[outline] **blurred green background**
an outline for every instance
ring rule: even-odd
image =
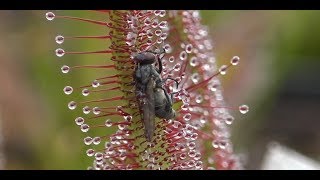
[[[219,11],[201,11],[203,23],[209,27],[209,32],[214,43],[214,51],[219,65],[227,63],[232,56],[237,55],[241,57],[241,63],[236,68],[231,68],[225,76],[221,77],[224,89],[224,99],[229,106],[236,107],[242,104],[248,104],[250,108],[248,115],[241,115],[237,110],[232,113],[237,119],[232,126],[232,136],[235,152],[241,155],[247,169],[259,169],[268,143],[274,141],[282,143],[315,160],[320,160],[320,119],[318,114],[320,109],[320,42],[319,23],[320,11],[233,11],[221,10]],[[65,58],[59,58],[54,55],[54,50],[59,47],[72,51],[102,50],[108,46],[108,42],[101,40],[81,40],[67,41],[62,45],[56,44],[54,39],[56,35],[102,35],[108,31],[105,27],[78,23],[68,20],[57,19],[51,22],[45,19],[45,11],[0,11],[0,85],[0,169],[84,169],[91,164],[91,159],[84,154],[86,149],[82,140],[84,136],[74,124],[74,119],[77,115],[77,111],[71,113],[67,108],[67,103],[73,98],[83,98],[78,95],[70,97],[63,94],[62,90],[65,85],[77,86],[90,82],[99,75],[97,71],[77,71],[64,77],[59,69],[63,65],[77,65],[85,62],[100,64],[109,58],[104,55],[76,55]],[[90,11],[56,11],[54,14],[78,16],[100,20],[106,18],[101,14]]]

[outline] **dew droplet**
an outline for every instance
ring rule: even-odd
[[[168,34],[166,33],[162,33],[160,36],[161,39],[163,40],[167,39]],[[169,48],[164,47],[164,48],[166,51],[167,52],[171,49]],[[168,44],[166,44],[170,46],[169,47],[171,46]]]
[[[85,119],[81,117],[77,117],[76,119],[75,117],[75,123],[80,126],[81,125],[83,124],[85,120],[83,120]]]
[[[77,106],[76,102],[72,101],[68,103],[68,107],[70,110],[74,110]]]
[[[73,90],[74,89],[70,86],[65,86],[63,90],[65,94],[69,95],[72,94]]]
[[[225,149],[228,143],[226,141],[222,140],[221,142],[220,140],[219,147],[219,148],[224,149]]]
[[[198,134],[196,133],[194,133],[192,134],[190,139],[192,140],[196,140],[198,138]]]
[[[191,77],[192,82],[196,84],[200,81],[200,75],[197,73],[193,73]]]
[[[90,126],[86,124],[82,124],[80,127],[81,131],[84,132],[88,132],[90,127],[88,127]]]
[[[240,59],[238,56],[235,56],[231,59],[230,63],[235,66],[236,65],[239,63]]]
[[[83,97],[84,96],[88,96],[89,94],[89,90],[87,89],[83,89],[82,92]]]
[[[162,21],[159,23],[159,27],[162,29],[166,28],[167,26],[167,21]]]
[[[169,57],[168,61],[169,59],[169,62],[173,63],[175,59],[174,56],[170,56],[172,57]]]
[[[197,161],[195,165],[195,166],[197,169],[201,169],[202,167],[203,162],[201,161]],[[194,158],[197,159],[199,158]]]
[[[190,65],[194,67],[199,65],[199,63],[196,57],[194,56],[190,58]]]
[[[148,30],[147,32],[147,36],[150,40],[153,36],[153,32],[150,30]]]
[[[66,74],[67,73],[69,72],[70,68],[69,66],[65,65],[64,64],[61,68],[62,73]]]
[[[183,103],[185,104],[181,105],[181,109],[185,111],[188,109],[189,105],[188,103]]]
[[[88,149],[86,152],[87,156],[92,157],[95,153],[96,152],[92,149]]]
[[[144,21],[145,25],[148,26],[151,24],[151,21],[149,17],[147,17]]]
[[[46,19],[50,21],[54,19],[55,18],[55,14],[51,12],[47,12],[46,15]]]
[[[187,44],[189,45],[186,45],[185,49],[186,53],[191,53],[193,49],[193,48],[192,44]]]
[[[166,15],[166,11],[164,10],[160,10],[160,14],[159,15],[160,17],[164,17]]]
[[[87,145],[91,145],[93,141],[93,138],[88,136],[84,138],[84,144]]]
[[[153,27],[151,28],[156,28],[158,25],[158,19],[154,19],[151,25]]]
[[[105,122],[105,126],[107,127],[111,127],[113,123],[112,122],[110,119],[107,119]]]
[[[63,49],[59,48],[55,50],[56,56],[61,57],[65,54],[65,51]]]
[[[156,42],[159,44],[160,44],[164,41],[160,38],[158,38]]]
[[[185,60],[187,59],[187,55],[186,51],[182,51],[182,53],[181,51],[179,56],[180,60],[184,61]]]
[[[55,37],[55,40],[57,44],[62,44],[64,41],[64,37],[61,35],[59,35]]]
[[[101,113],[101,111],[99,107],[94,107],[92,110],[93,114],[97,115]]]
[[[96,145],[100,144],[101,140],[101,138],[99,137],[94,137],[93,140],[93,144]]]
[[[187,145],[190,150],[195,149],[196,145],[195,142],[188,142]]]
[[[154,13],[155,16],[159,16],[161,11],[159,10],[155,10]]]
[[[156,36],[160,36],[162,33],[163,32],[159,29],[158,29],[154,32]]]
[[[131,122],[132,118],[132,116],[128,115],[130,116],[124,116],[125,121],[127,122]]]
[[[212,81],[209,85],[208,83],[208,89],[213,92],[215,92],[220,85],[220,82],[217,80]]]
[[[203,100],[203,98],[201,94],[200,94],[196,96],[195,99],[196,103],[201,103]]]
[[[85,106],[84,108],[83,106],[83,113],[85,114],[89,114],[90,112],[90,107],[89,106]]]
[[[240,108],[239,109],[240,113],[245,114],[249,111],[249,107],[246,105],[242,105],[238,107]]]
[[[98,80],[94,80],[92,83],[92,87],[95,88],[99,87],[100,86],[100,82],[99,84]]]
[[[215,141],[212,141],[212,144],[213,148],[218,148],[219,146],[219,142],[217,140],[213,140]]]
[[[179,71],[181,67],[181,65],[182,64],[178,63],[176,64],[175,64],[174,68],[173,66],[174,71]]]
[[[222,65],[219,69],[219,71],[221,75],[225,75],[226,73],[226,71],[228,67],[227,65]]]
[[[188,113],[184,115],[183,118],[185,121],[189,121],[191,118],[192,117],[190,113]]]
[[[234,119],[234,117],[230,115],[228,115],[225,119],[225,123],[229,125],[231,125],[233,123]]]
[[[127,126],[123,124],[119,124],[118,127],[119,130],[124,130],[126,127]]]

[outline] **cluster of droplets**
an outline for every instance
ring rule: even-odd
[[[227,125],[233,124],[234,119],[224,104],[221,86],[218,75],[225,75],[229,67],[237,65],[241,59],[236,56],[230,59],[230,63],[217,68],[212,51],[213,46],[208,39],[208,30],[200,24],[200,16],[198,11],[182,11],[148,10],[146,11],[100,11],[109,16],[109,22],[66,16],[57,16],[51,12],[46,13],[47,20],[51,21],[56,18],[71,19],[104,26],[109,30],[109,35],[95,36],[64,36],[59,34],[55,38],[56,43],[60,45],[67,39],[81,38],[110,39],[111,43],[109,49],[89,52],[68,52],[61,48],[55,50],[56,56],[60,58],[67,54],[88,54],[103,53],[112,55],[109,61],[101,65],[87,65],[70,67],[64,64],[61,68],[62,74],[69,74],[71,70],[87,68],[94,69],[116,69],[117,73],[103,77],[98,77],[89,84],[74,88],[68,85],[63,88],[63,92],[67,95],[74,93],[81,93],[84,98],[91,98],[90,93],[103,94],[103,98],[79,102],[71,101],[67,105],[70,110],[75,110],[79,105],[83,115],[75,118],[75,123],[86,136],[83,140],[84,144],[91,147],[86,151],[87,156],[94,158],[93,163],[88,169],[108,170],[116,169],[238,169],[237,158],[233,155],[232,144],[229,139],[230,135]],[[140,99],[134,94],[134,84],[130,83],[135,66],[133,59],[137,52],[150,51],[158,52],[163,48],[166,53],[162,60],[163,70],[161,74],[162,79],[168,78],[173,79],[179,83],[178,89],[172,81],[166,81],[164,86],[169,93],[173,93],[174,107],[180,106],[176,110],[177,114],[174,119],[156,119],[156,129],[152,142],[147,142],[144,133],[144,129],[141,117],[141,110],[138,105]],[[89,130],[102,127],[112,129],[112,133],[95,136],[90,136]],[[246,105],[241,105],[238,110],[243,114],[247,113],[250,108]],[[107,97],[109,92],[116,92],[121,95],[113,97]],[[213,150],[206,148],[207,141],[211,143]],[[103,148],[98,148],[103,144]]]
[[[232,151],[232,144],[229,139],[230,135],[227,125],[231,125],[235,119],[228,111],[229,107],[225,106],[222,93],[221,84],[217,75],[225,75],[229,67],[238,65],[240,58],[237,56],[232,57],[229,65],[223,65],[219,68],[216,67],[216,61],[212,52],[213,47],[211,43],[208,39],[208,33],[206,28],[200,24],[200,17],[198,11],[170,11],[169,16],[181,18],[182,23],[180,26],[170,30],[170,35],[168,40],[171,45],[172,52],[167,54],[168,58],[164,60],[164,68],[166,70],[162,78],[171,77],[175,78],[179,83],[179,92],[175,97],[175,101],[182,103],[178,111],[178,115],[172,123],[167,134],[168,139],[174,139],[174,142],[178,141],[178,144],[169,142],[169,146],[176,147],[181,147],[193,143],[197,150],[197,160],[183,153],[180,158],[175,157],[175,152],[171,153],[174,159],[172,169],[235,169],[239,168]],[[238,110],[243,114],[247,113],[250,108],[246,105],[241,105]],[[212,150],[203,147],[208,142],[212,142]],[[167,84],[171,91],[173,88],[173,84]],[[177,28],[182,28],[183,32],[176,31]],[[192,165],[196,164],[200,166],[186,166],[190,163]],[[210,157],[203,160],[202,155]],[[222,153],[225,158],[219,158]],[[187,132],[185,127],[190,128]],[[193,139],[193,136],[198,138]],[[169,24],[175,21],[169,22]]]

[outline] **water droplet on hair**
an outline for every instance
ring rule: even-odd
[[[200,81],[200,75],[197,73],[193,73],[191,77],[192,82],[196,84]]]
[[[208,89],[213,92],[215,92],[220,85],[220,82],[217,80],[212,80],[214,81],[210,81],[212,82],[208,84]]]
[[[55,14],[51,12],[47,12],[46,15],[46,19],[50,21],[51,21],[55,18]]]
[[[158,29],[154,32],[156,36],[160,36],[162,33],[163,32],[159,29]]]
[[[144,21],[145,25],[148,26],[151,24],[151,21],[149,17],[147,17]]]
[[[96,145],[100,144],[101,140],[101,138],[99,137],[94,137],[93,140],[93,144]]]
[[[163,40],[167,39],[168,34],[166,33],[162,33],[160,36],[161,39]],[[164,47],[167,53],[170,49],[168,47],[168,50]],[[168,45],[169,45],[169,44],[168,43]]]
[[[87,145],[91,145],[93,141],[93,138],[88,136],[89,137],[85,137],[84,140],[84,144]]]
[[[86,124],[82,124],[80,127],[81,131],[84,132],[88,132],[90,127],[88,127],[90,126]]]
[[[193,49],[193,48],[192,44],[187,44],[189,45],[186,45],[185,49],[186,53],[191,53]]]
[[[195,149],[196,145],[195,142],[189,142],[188,141],[187,146],[190,150]]]
[[[159,23],[159,27],[162,29],[167,28],[167,21],[163,21]]]
[[[197,61],[197,57],[194,56],[190,58],[190,64],[193,68],[194,67],[199,65],[198,59]]]
[[[224,149],[225,149],[228,143],[226,141],[222,140],[221,142],[220,140],[219,147],[219,148]]]
[[[77,106],[76,102],[72,101],[68,103],[68,107],[70,110],[74,110]]]
[[[153,27],[151,28],[156,28],[158,25],[158,19],[154,19],[151,25]]]
[[[99,87],[100,86],[100,82],[99,84],[98,80],[94,80],[92,83],[92,87],[95,88]]]
[[[92,157],[95,153],[96,152],[92,149],[88,149],[86,152],[87,156]]]
[[[159,10],[154,10],[154,14],[155,16],[159,16],[161,11]]]
[[[61,57],[65,54],[65,51],[63,49],[59,48],[55,50],[56,56]]]
[[[174,56],[170,56],[168,60],[169,60],[169,62],[173,63],[175,59]]]
[[[160,14],[159,15],[160,17],[164,17],[166,15],[166,11],[164,10],[160,10]]]
[[[153,36],[153,32],[150,30],[148,30],[147,32],[147,36],[150,40]]]
[[[231,125],[233,123],[234,119],[234,117],[230,115],[228,115],[225,119],[225,123],[229,125]]]
[[[64,64],[61,68],[62,73],[66,74],[67,73],[69,72],[70,68],[69,66],[65,65]]]
[[[81,117],[77,117],[76,119],[75,117],[75,121],[76,125],[80,125],[79,126],[83,124],[85,120],[83,120],[85,119]]]
[[[225,75],[227,70],[228,65],[227,67],[227,65],[222,65],[219,69],[219,71],[221,75]]]
[[[175,64],[174,68],[173,66],[174,71],[179,71],[181,67],[181,65],[182,64],[178,63],[176,64]]]
[[[55,37],[55,40],[57,44],[62,44],[64,41],[64,37],[61,35],[59,35]]]
[[[212,144],[213,148],[218,148],[219,146],[219,142],[215,140],[211,142],[213,143]]]
[[[185,121],[189,121],[191,118],[192,117],[190,113],[188,113],[184,115],[183,118]]]
[[[97,115],[101,113],[101,111],[99,107],[94,107],[92,110],[93,114]]]
[[[182,51],[182,53],[181,51],[179,56],[180,60],[184,61],[185,60],[187,59],[187,55],[186,51]]]
[[[238,56],[234,56],[231,60],[230,63],[233,65],[237,65],[239,63],[240,59]]]
[[[89,106],[85,106],[84,108],[83,106],[83,113],[85,114],[89,114],[90,113],[90,109]]]
[[[249,107],[246,105],[242,105],[238,107],[240,108],[239,109],[240,113],[245,114],[249,111]]]
[[[89,90],[87,89],[83,89],[82,92],[83,97],[84,96],[88,96],[89,94]]]
[[[110,119],[107,119],[105,122],[105,126],[107,127],[111,127],[113,123],[112,122]]]
[[[201,103],[203,100],[202,94],[201,96],[200,94],[196,96],[195,99],[196,103]]]
[[[74,89],[70,86],[66,86],[65,88],[64,86],[64,90],[63,88],[64,93],[68,95],[72,94],[73,90]]]

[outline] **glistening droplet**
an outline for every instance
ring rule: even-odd
[[[249,111],[249,107],[246,105],[242,105],[238,107],[240,108],[239,109],[240,113],[245,114]]]

